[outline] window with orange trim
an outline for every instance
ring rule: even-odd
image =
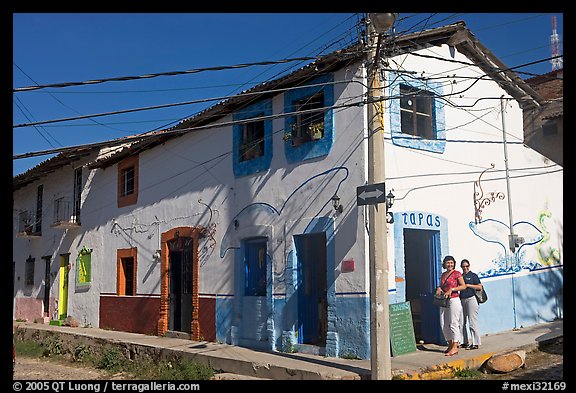
[[[137,202],[138,196],[138,162],[139,164],[138,156],[134,156],[125,159],[118,163],[118,208],[138,203]]]

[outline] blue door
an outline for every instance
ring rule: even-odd
[[[432,299],[438,280],[440,258],[439,253],[439,231],[416,229],[404,229],[404,242],[406,293],[405,298],[411,305],[416,341],[422,340],[426,343],[444,344],[444,339],[440,327],[440,320],[439,307],[432,305]]]
[[[297,264],[298,334],[298,344],[308,344],[325,347],[326,343],[327,321],[327,302],[326,239],[325,232],[294,236],[295,240]]]

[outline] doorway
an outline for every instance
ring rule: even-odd
[[[169,287],[169,301],[168,330],[180,332],[192,333],[192,319],[193,309],[192,298],[193,272],[192,265],[193,257],[192,253],[193,247],[193,239],[189,237],[178,237],[168,242],[168,247],[169,253],[168,257]]]
[[[314,345],[325,348],[328,322],[327,299],[326,236],[325,232],[294,236],[297,261],[297,278],[298,324],[298,343]]]
[[[43,317],[50,317],[49,311],[50,301],[50,297],[51,277],[50,272],[51,256],[43,256],[42,259],[44,259],[45,265],[44,289],[43,306]]]
[[[67,316],[68,292],[69,270],[69,254],[62,254],[60,257],[60,269],[59,273],[60,277],[59,288],[58,315],[57,319],[64,320]]]
[[[410,302],[416,341],[422,340],[426,343],[434,343],[443,344],[443,338],[440,329],[440,319],[438,307],[432,304],[433,293],[436,287],[439,270],[439,251],[440,245],[439,240],[440,232],[435,230],[409,229],[404,228],[403,233],[404,238],[405,288],[405,299]]]

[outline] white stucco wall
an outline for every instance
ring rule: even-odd
[[[137,204],[117,208],[117,166],[83,172],[82,228],[65,230],[49,228],[54,198],[73,193],[73,167],[65,167],[14,193],[15,231],[17,224],[17,210],[21,208],[35,210],[37,184],[44,184],[44,222],[41,239],[13,239],[16,266],[16,298],[42,297],[43,255],[53,255],[52,270],[57,273],[60,254],[70,252],[73,266],[79,250],[84,246],[92,248],[92,285],[87,291],[74,289],[75,269],[71,268],[68,312],[82,324],[99,325],[99,296],[116,292],[116,261],[118,249],[137,247],[137,295],[160,297],[160,262],[152,257],[160,247],[160,235],[174,227],[215,225],[214,235],[200,240],[199,292],[201,297],[233,296],[237,292],[235,275],[235,254],[241,240],[254,236],[268,236],[268,251],[271,262],[275,312],[282,313],[280,300],[291,290],[285,273],[293,244],[293,236],[304,233],[316,218],[333,219],[333,272],[333,290],[341,308],[335,312],[343,318],[360,303],[343,301],[351,297],[366,299],[369,289],[366,208],[356,206],[356,188],[365,183],[367,177],[366,108],[360,106],[334,110],[334,143],[328,156],[290,164],[284,153],[284,117],[273,119],[273,153],[270,169],[250,176],[235,177],[233,171],[231,126],[195,131],[139,153]],[[503,192],[505,199],[495,201],[483,209],[482,219],[509,225],[508,197],[512,200],[513,222],[531,225],[516,228],[519,236],[536,236],[529,228],[540,228],[540,219],[547,224],[550,239],[546,245],[562,252],[563,208],[563,187],[562,170],[537,153],[517,142],[522,141],[522,113],[516,102],[511,101],[505,113],[511,188],[509,194],[505,178],[504,151],[502,142],[502,118],[499,97],[509,95],[491,80],[450,78],[440,80],[444,94],[462,91],[461,95],[450,95],[444,103],[444,118],[447,142],[443,154],[394,145],[389,136],[393,120],[390,114],[390,101],[385,101],[384,126],[385,130],[386,190],[394,189],[396,200],[392,209],[394,213],[427,212],[441,217],[447,223],[446,246],[440,254],[470,259],[473,271],[486,272],[497,267],[507,252],[501,245],[483,240],[471,230],[470,224],[474,222],[474,184],[482,171],[495,164],[481,179],[485,192]],[[476,77],[484,74],[477,68],[413,56],[399,56],[391,63],[429,77],[452,75]],[[361,101],[366,90],[362,83],[334,83],[334,105]],[[398,254],[394,225],[388,225],[389,286],[391,295],[396,292]],[[29,254],[36,258],[35,287],[23,288],[24,262]],[[334,73],[334,81],[363,77],[363,71],[359,63]],[[538,261],[538,253],[545,251],[541,244],[522,247],[519,263]],[[366,321],[355,316],[350,318],[364,337],[356,339],[365,352]],[[421,50],[426,53],[452,59],[449,47],[444,46]],[[284,113],[283,94],[272,98],[272,113]],[[336,191],[343,206],[343,213],[335,214],[330,200]],[[342,273],[341,261],[355,260],[355,271]],[[58,297],[58,275],[51,288],[51,296]],[[496,315],[496,310],[483,313],[487,321]],[[456,52],[454,60],[470,62],[467,58]],[[492,274],[486,282],[508,279]],[[275,319],[277,339],[283,329]],[[358,311],[362,317],[369,310],[362,305]],[[227,116],[217,122],[231,122],[234,116]],[[541,274],[529,271],[521,274]]]

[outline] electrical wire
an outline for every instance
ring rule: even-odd
[[[126,81],[142,79],[148,79],[163,76],[171,76],[198,73],[206,71],[217,71],[242,68],[284,63],[295,61],[302,61],[317,60],[317,58],[311,57],[300,57],[298,58],[285,59],[272,61],[265,61],[232,65],[228,66],[221,66],[193,69],[182,71],[175,71],[165,72],[135,76],[127,76],[84,81],[82,82],[69,82],[14,88],[12,92],[23,92],[48,88],[62,88],[74,86],[89,85],[115,81]]]

